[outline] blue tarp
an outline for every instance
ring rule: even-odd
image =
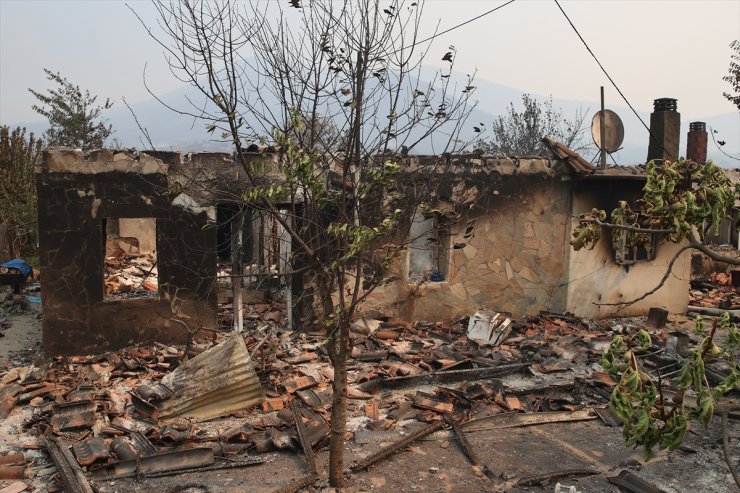
[[[22,259],[13,259],[0,265],[0,267],[11,268],[16,269],[27,278],[31,275],[32,271],[32,267]]]

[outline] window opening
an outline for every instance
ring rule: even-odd
[[[102,227],[104,247],[104,300],[116,300],[154,297],[158,296],[158,279],[156,241],[156,218],[104,218]]]
[[[448,271],[449,257],[448,245],[450,238],[447,226],[443,224],[437,216],[426,216],[418,212],[414,217],[410,227],[409,272],[409,282],[419,282],[424,280],[439,281],[446,280]]]

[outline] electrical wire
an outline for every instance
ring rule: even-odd
[[[660,142],[652,132],[647,124],[645,123],[636,110],[606,70],[589,46],[569,17],[563,9],[558,0],[554,0],[559,9],[581,41],[589,53],[594,59],[602,71],[619,94],[648,132],[653,141]],[[661,142],[661,146],[664,152],[671,158],[676,158],[673,154],[664,148]]]
[[[716,139],[715,135],[715,131],[710,125],[709,127],[709,133],[712,137],[712,139],[715,145],[720,152],[726,156],[734,160],[740,161],[740,157],[737,157],[730,154],[724,151],[719,144]]]
[[[505,3],[463,22],[431,36],[413,44],[419,44],[427,42],[452,31],[468,24],[475,21],[500,9],[515,2],[517,0],[510,0]]]

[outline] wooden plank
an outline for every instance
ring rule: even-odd
[[[54,436],[46,438],[46,447],[51,457],[57,468],[58,473],[65,487],[66,493],[93,493],[93,491],[79,466],[69,450],[68,446],[60,439]]]

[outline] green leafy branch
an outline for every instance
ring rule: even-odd
[[[647,459],[652,456],[654,447],[673,450],[680,447],[691,420],[698,421],[704,429],[708,427],[717,401],[724,395],[740,386],[740,368],[736,361],[736,354],[740,346],[740,332],[735,324],[730,323],[729,315],[725,314],[714,325],[709,335],[704,334],[703,320],[697,316],[695,333],[703,337],[702,342],[692,350],[679,372],[675,384],[678,390],[670,401],[665,398],[662,377],[657,382],[640,367],[638,356],[650,349],[652,342],[648,333],[642,330],[626,340],[619,336],[615,337],[609,347],[602,355],[602,365],[610,373],[619,378],[619,383],[612,392],[610,403],[612,409],[624,425],[623,432],[626,445],[635,448],[642,445]],[[729,375],[713,388],[706,377],[705,362],[722,358],[733,366]],[[727,339],[721,346],[715,343],[715,334],[718,327],[727,331]],[[695,395],[695,405],[685,399],[687,392]]]
[[[346,247],[344,254],[333,260],[331,267],[335,269],[346,263],[352,259],[359,253],[369,248],[374,242],[391,234],[395,229],[398,223],[398,219],[402,213],[401,209],[396,209],[390,214],[382,219],[377,226],[371,226],[353,225],[346,223],[330,223],[327,228],[327,233],[338,239],[344,240],[343,243]]]
[[[574,230],[571,244],[576,251],[584,247],[592,248],[601,236],[598,229],[603,226],[611,227],[612,242],[617,252],[623,243],[628,247],[642,247],[648,252],[652,250],[653,233],[666,234],[670,241],[675,242],[692,238],[694,228],[702,235],[704,222],[711,224],[716,235],[722,221],[729,216],[731,208],[740,198],[740,187],[732,183],[723,170],[712,162],[698,163],[681,158],[676,161],[659,164],[652,160],[646,164],[646,182],[643,188],[643,197],[636,202],[634,210],[626,201],[620,201],[619,206],[610,213],[610,223],[605,223],[606,211],[596,209],[579,217],[579,223]]]

